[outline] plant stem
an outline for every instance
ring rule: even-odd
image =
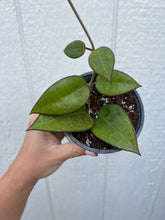
[[[94,70],[89,84],[90,88],[92,87],[95,76],[95,73]]]
[[[80,17],[71,0],[68,0],[68,2],[70,5],[73,11],[82,27],[84,31],[90,42],[92,49],[91,48],[87,48],[86,46],[86,49],[91,51],[95,50],[94,44],[87,30]],[[93,72],[89,85],[90,89],[91,92],[91,88],[92,88],[95,75],[95,72]],[[90,98],[89,96],[88,103],[88,109],[90,109]]]
[[[87,50],[93,51],[93,49],[86,47],[84,48]]]
[[[93,70],[93,73],[91,77],[91,79],[89,83],[89,87],[90,91],[90,93],[93,86],[93,82],[95,77],[95,72]],[[88,109],[90,109],[90,98],[89,96],[88,103]]]
[[[68,2],[70,5],[77,18],[80,23],[82,27],[90,42],[92,47],[92,50],[95,50],[95,48],[92,40],[88,32],[81,19],[78,13],[72,3],[71,0],[68,0]]]

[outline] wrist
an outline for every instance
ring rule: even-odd
[[[8,220],[13,219],[20,219],[22,215],[24,209],[28,198],[34,186],[37,181],[33,178],[31,178],[29,174],[26,173],[27,166],[23,166],[23,164],[16,157],[16,159],[13,163],[9,169],[0,181],[0,219],[4,219]]]
[[[12,190],[13,192],[17,192],[17,193],[21,191],[31,191],[37,182],[37,179],[36,179],[31,175],[30,174],[23,166],[19,166],[16,161],[11,166],[7,172],[2,178],[1,180],[2,184],[6,186],[6,188]]]

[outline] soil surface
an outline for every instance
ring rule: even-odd
[[[138,121],[138,111],[136,103],[133,96],[133,92],[132,91],[121,95],[115,96],[108,96],[100,94],[96,89],[97,88],[93,88],[93,90],[91,93],[90,99],[91,101],[91,109],[93,110],[88,111],[93,118],[97,118],[96,117],[98,114],[100,109],[103,105],[112,104],[116,104],[120,106],[125,110],[127,114],[130,118],[135,129]],[[73,134],[78,140],[84,144],[93,148],[102,149],[107,149],[116,148],[111,145],[106,143],[98,138],[89,130],[88,131],[79,133],[75,132]]]

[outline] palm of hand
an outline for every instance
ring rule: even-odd
[[[30,176],[32,178],[37,180],[44,177],[48,176],[57,170],[62,164],[65,160],[74,157],[85,155],[85,150],[75,144],[76,143],[70,142],[65,144],[61,144],[61,140],[63,139],[64,135],[64,133],[48,132],[40,131],[36,131],[32,130],[34,131],[28,131],[25,137],[24,142],[20,151],[16,159],[17,164],[24,169],[24,172]],[[34,122],[38,115],[35,115],[30,119],[29,126]]]

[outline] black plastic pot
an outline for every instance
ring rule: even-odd
[[[134,89],[133,94],[134,98],[137,105],[139,116],[137,125],[135,130],[136,132],[136,136],[137,138],[140,134],[143,126],[144,120],[144,110],[142,102],[140,97],[137,91],[135,90]],[[118,148],[108,149],[102,150],[104,149],[98,149],[90,147],[82,143],[74,137],[72,133],[71,132],[67,132],[66,135],[68,139],[74,142],[81,147],[87,150],[92,152],[104,154],[117,152],[120,151],[122,150]],[[85,82],[90,82],[91,77],[92,73],[93,72],[90,72],[80,75],[82,77],[87,81]]]

